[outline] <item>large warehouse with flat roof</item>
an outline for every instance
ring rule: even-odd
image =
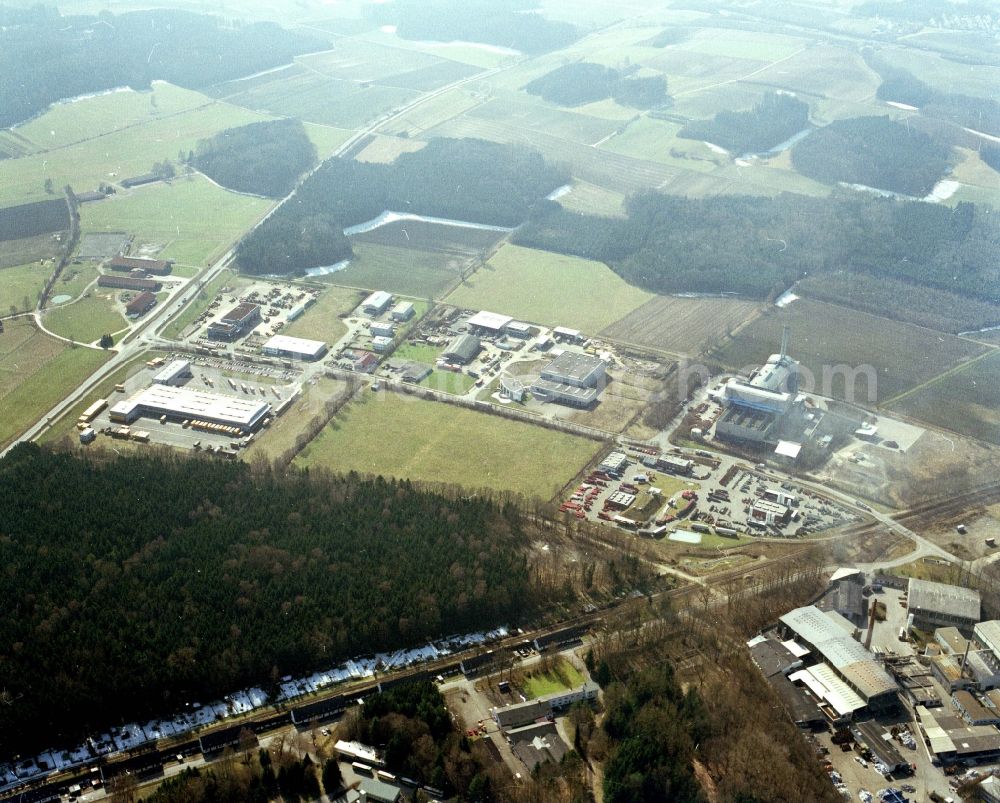
[[[565,351],[548,364],[541,372],[541,379],[555,383],[569,385],[582,388],[593,388],[606,376],[606,364],[599,358],[584,354]]]
[[[324,342],[282,335],[274,335],[262,347],[263,353],[267,355],[310,361],[314,361],[321,358],[327,352],[327,346]]]
[[[970,635],[975,624],[980,621],[980,595],[978,591],[957,586],[919,579],[911,578],[908,583],[907,596],[907,613],[913,616],[913,627],[922,630],[932,631],[938,627],[955,626],[966,635]]]
[[[258,399],[240,398],[166,385],[152,385],[137,394],[114,405],[110,411],[111,421],[128,424],[143,416],[159,418],[164,415],[173,420],[195,420],[235,427],[247,432],[254,431],[271,411],[271,403]]]

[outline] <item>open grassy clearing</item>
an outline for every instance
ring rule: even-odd
[[[565,208],[585,214],[618,217],[624,217],[624,194],[617,192],[583,181],[574,181],[570,192],[558,199],[559,203]]]
[[[110,357],[108,352],[81,347],[72,348],[38,331],[28,319],[16,319],[6,323],[4,332],[0,337],[0,402],[5,412],[0,418],[0,447],[4,447],[36,421]]]
[[[270,209],[273,201],[229,192],[219,187],[200,175],[177,178],[169,184],[160,183],[115,196],[98,204],[85,205],[81,210],[81,227],[84,232],[127,231],[136,237],[136,245],[154,245],[160,249],[159,256],[187,265],[204,266],[220,256],[247,230]]]
[[[546,670],[539,666],[526,671],[523,683],[520,684],[523,692],[528,699],[534,699],[545,695],[576,688],[584,683],[585,679],[579,670],[562,657],[558,657],[552,667]]]
[[[59,232],[12,240],[0,241],[0,269],[34,263],[44,259],[52,259],[58,256],[62,249],[62,244],[68,232]]]
[[[519,57],[494,52],[487,46],[478,46],[474,44],[458,42],[452,43],[408,40],[399,37],[394,33],[389,33],[378,30],[366,32],[356,38],[359,43],[373,43],[387,48],[420,53],[438,58],[449,59],[485,69],[495,67]]]
[[[310,140],[316,148],[318,158],[322,160],[330,156],[346,141],[353,135],[352,131],[321,124],[307,122],[303,124]]]
[[[0,315],[4,315],[29,311],[34,308],[40,293],[53,270],[53,266],[44,266],[36,262],[26,265],[0,268]]]
[[[351,311],[356,307],[363,297],[357,291],[344,288],[331,286],[324,290],[315,303],[298,319],[286,325],[280,334],[296,337],[324,341],[330,346],[347,332],[347,328],[338,315]]]
[[[426,142],[414,139],[380,135],[376,135],[373,140],[355,156],[356,161],[375,163],[390,163],[403,153],[415,152],[425,147]]]
[[[473,387],[475,380],[463,372],[455,372],[443,370],[434,370],[432,373],[419,382],[419,385],[438,391],[455,395],[462,395],[466,393]]]
[[[642,414],[648,407],[652,399],[664,390],[662,383],[650,378],[636,375],[626,374],[621,371],[612,371],[613,379],[601,394],[600,401],[593,409],[575,411],[567,418],[574,423],[612,433],[623,433],[634,421],[639,422]]]
[[[346,129],[354,129],[396,107],[416,98],[416,91],[334,78],[309,70],[294,73],[227,97],[228,102],[251,109],[277,115],[297,117],[303,120]]]
[[[995,444],[1000,444],[1000,352],[994,351],[984,357],[960,368],[959,370],[919,388],[891,404],[890,409],[944,428]]]
[[[179,152],[186,153],[195,147],[198,141],[224,129],[265,119],[262,115],[220,102],[213,103],[165,118],[158,118],[131,128],[119,130],[46,152],[43,158],[28,156],[0,161],[0,205],[15,204],[46,197],[42,186],[46,178],[51,178],[56,187],[69,184],[77,191],[95,190],[101,181],[114,181],[149,172],[154,162],[165,160],[176,160]],[[88,100],[72,105],[86,116]],[[109,202],[87,205],[99,208]]]
[[[574,327],[591,334],[596,333],[648,301],[652,295],[627,284],[602,263],[569,256],[506,244],[464,284],[458,287],[447,298],[448,304],[473,309],[488,309],[531,322]]]
[[[282,454],[295,446],[296,439],[303,431],[304,426],[316,416],[323,414],[325,403],[346,388],[346,382],[319,376],[305,387],[302,394],[283,415],[275,419],[269,427],[258,434],[249,450],[244,453],[245,458],[251,462],[259,456],[263,456],[270,460],[278,459]]]
[[[96,292],[96,288],[89,295],[64,305],[50,307],[45,311],[43,321],[46,328],[56,334],[81,343],[90,343],[97,340],[105,333],[114,333],[126,328],[128,323],[118,310],[113,292]]]
[[[182,88],[163,81],[155,81],[149,91],[135,91],[130,89],[115,91],[76,101],[57,103],[42,115],[17,127],[16,132],[36,145],[38,150],[52,150],[83,140],[169,118],[181,113],[212,103],[211,99],[198,92]]]
[[[833,368],[842,367],[859,370],[859,379],[854,383],[853,400],[862,405],[871,404],[864,369],[870,366],[876,378],[875,398],[882,403],[986,351],[985,347],[948,335],[829,304],[803,299],[782,308],[771,307],[719,348],[710,352],[710,357],[734,369],[743,369],[761,364],[780,344],[783,324],[790,325],[792,334],[790,352],[815,378],[811,388],[805,376],[803,389],[845,399],[845,374]],[[823,389],[824,367],[833,380],[832,387]]]
[[[592,145],[611,135],[621,125],[621,121],[602,119],[553,106],[539,99],[521,93],[520,97],[503,94],[469,111],[468,116],[540,131],[553,136],[561,137],[587,145]]]
[[[296,459],[297,465],[326,467],[339,471],[355,471],[436,483],[459,484],[468,489],[483,487],[498,491],[511,491],[533,497],[550,498],[598,451],[596,442],[454,406],[393,393],[369,393],[342,411]]]
[[[441,298],[459,279],[458,266],[451,266],[440,254],[414,249],[362,243],[353,244],[354,256],[346,268],[335,273],[317,277],[315,280],[359,288],[382,289],[392,293],[421,298]]]
[[[93,285],[99,274],[96,264],[92,263],[74,264],[66,265],[52,289],[51,296],[67,295],[77,299],[85,290]]]
[[[411,361],[428,365],[433,366],[441,353],[442,348],[428,344],[420,344],[407,342],[399,346],[393,353],[393,359],[397,361]]]
[[[911,72],[919,79],[935,89],[943,92],[967,94],[988,98],[995,98],[1000,81],[1000,67],[982,64],[957,62],[926,51],[907,47],[888,46],[878,49],[878,55],[894,66]]]
[[[698,355],[709,345],[717,343],[760,310],[762,305],[756,302],[722,298],[689,298],[662,296],[655,296],[627,315],[603,329],[599,335],[619,342],[661,350],[677,354]]]
[[[716,170],[729,159],[725,156],[714,153],[702,143],[677,138],[677,133],[682,126],[676,123],[643,117],[631,123],[620,133],[616,134],[601,144],[599,148],[627,156],[667,164],[682,170],[708,173]]]

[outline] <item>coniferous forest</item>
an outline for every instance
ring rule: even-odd
[[[515,621],[531,606],[527,563],[520,550],[526,539],[517,513],[482,498],[451,499],[414,489],[409,483],[309,475],[277,476],[266,466],[159,455],[81,458],[22,444],[0,463],[0,597],[8,602],[0,613],[0,684],[8,704],[0,706],[0,754],[62,743],[114,724],[176,713],[187,702],[210,700],[255,683],[267,689],[282,675],[333,666],[350,656],[417,643],[428,638]]]
[[[581,256],[605,262],[628,282],[657,293],[693,292],[734,293],[759,299],[781,291],[804,275],[815,276],[837,270],[898,279],[993,303],[1000,301],[995,253],[1000,246],[1000,223],[989,209],[962,202],[954,208],[920,202],[892,200],[844,190],[827,199],[785,194],[772,198],[730,196],[693,199],[650,192],[631,197],[626,204],[627,218],[601,218],[564,210],[557,203],[547,203],[513,238],[518,244]]]
[[[544,197],[569,179],[567,172],[548,164],[538,152],[517,146],[496,144],[482,140],[437,138],[416,152],[403,154],[390,164],[366,163],[344,158],[329,159],[300,185],[294,196],[241,242],[236,253],[240,270],[252,274],[290,273],[321,265],[331,264],[351,256],[350,242],[343,235],[343,228],[370,220],[387,210],[412,213],[503,226],[518,226]]]
[[[301,122],[295,118],[270,121],[264,121],[225,130],[208,139],[200,141],[192,160],[195,167],[216,182],[233,190],[271,197],[285,196],[293,189],[299,177],[317,163],[316,151]]]
[[[765,152],[788,139],[809,125],[809,105],[786,93],[769,93],[750,110],[741,112],[723,111],[716,114],[713,119],[693,121],[682,128],[677,136],[708,141],[737,154]]]

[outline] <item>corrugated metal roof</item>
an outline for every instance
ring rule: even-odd
[[[809,668],[801,670],[789,676],[793,682],[802,682],[813,692],[815,696],[831,707],[839,716],[846,716],[865,707],[867,703],[838,677],[832,668],[824,664],[820,664]]]
[[[980,595],[978,591],[957,586],[913,578],[908,582],[908,610],[929,611],[977,622],[980,616]]]

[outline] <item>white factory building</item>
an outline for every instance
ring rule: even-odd
[[[476,313],[467,320],[467,325],[472,332],[488,336],[494,336],[499,335],[503,332],[505,328],[513,319],[509,316],[483,310]]]
[[[263,346],[262,350],[265,355],[309,361],[314,361],[324,356],[327,351],[327,346],[325,342],[274,334]]]
[[[109,412],[112,422],[129,424],[141,417],[162,417],[176,421],[186,420],[198,421],[235,427],[245,432],[254,431],[271,411],[271,404],[261,399],[240,398],[167,385],[154,384],[131,397],[115,404]]]
[[[606,376],[606,365],[602,359],[588,355],[569,351],[565,351],[542,369],[540,376],[531,386],[531,392],[540,400],[558,403],[574,407],[587,408],[594,404],[597,400]]]
[[[741,377],[730,379],[725,385],[723,392],[724,411],[716,425],[716,437],[752,442],[777,444],[782,419],[790,413],[795,406],[802,403],[798,395],[799,363],[788,355],[789,331],[787,325],[783,332],[781,351],[770,356],[765,363],[746,378]]]
[[[388,292],[382,291],[375,291],[368,296],[361,304],[362,311],[367,315],[374,317],[382,314],[388,309],[392,302],[392,296]]]
[[[159,385],[165,385],[178,386],[182,385],[193,376],[190,361],[182,359],[177,359],[172,361],[168,364],[154,376],[152,382]]]

